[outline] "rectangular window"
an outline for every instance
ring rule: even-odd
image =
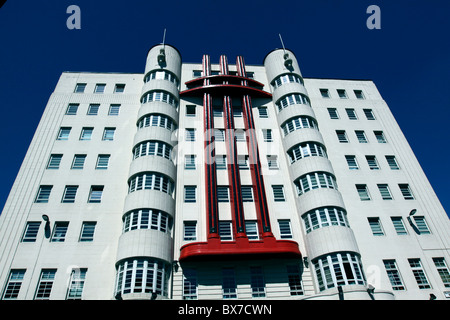
[[[257,221],[245,221],[245,224],[246,234],[249,240],[259,240],[259,236],[258,231]]]
[[[74,93],[84,93],[86,87],[86,83],[77,83],[75,87]]]
[[[104,93],[104,92],[106,85],[107,84],[96,84],[95,88],[94,93]]]
[[[98,115],[99,107],[100,109],[100,104],[90,104],[88,108],[87,115]]]
[[[252,186],[241,186],[242,194],[242,201],[245,202],[253,202],[253,190]]]
[[[61,127],[58,134],[57,139],[58,140],[68,140],[70,134],[71,128],[69,127]]]
[[[280,238],[283,239],[290,239],[294,236],[292,234],[290,220],[288,219],[279,219],[278,222],[280,233]]]
[[[264,142],[273,142],[272,130],[270,129],[262,129],[264,140]]]
[[[121,105],[119,104],[111,104],[109,108],[108,115],[111,116],[118,116],[119,114]]]
[[[231,221],[219,221],[219,231],[220,239],[223,241],[229,241],[233,240],[232,230],[232,226]]]
[[[364,100],[365,98],[363,93],[362,90],[354,90],[354,93],[357,99]]]
[[[444,258],[442,257],[437,257],[432,259],[435,265],[443,283],[446,288],[450,288],[450,274],[449,269]]]
[[[186,241],[194,241],[197,239],[196,236],[196,221],[184,221],[184,231],[183,240]]]
[[[267,107],[258,107],[259,118],[268,118],[268,111]]]
[[[76,115],[77,113],[77,109],[78,111],[79,104],[69,104],[66,110],[66,115]]]
[[[327,89],[319,89],[322,97],[325,98],[330,98],[329,90]]]
[[[215,159],[216,163],[216,169],[219,170],[226,170],[227,168],[226,155],[216,155]]]
[[[82,242],[92,242],[94,239],[94,234],[96,226],[96,222],[83,222],[82,225],[79,241]]]
[[[116,84],[115,86],[114,93],[123,93],[125,88],[125,84]]]
[[[85,280],[87,271],[87,268],[75,268],[77,269],[73,269],[70,275],[69,286],[67,291],[66,298],[68,300],[81,300],[84,287]]]
[[[49,300],[54,281],[56,273],[56,269],[42,269],[37,287],[34,298],[36,300]]]
[[[238,155],[237,157],[239,169],[242,170],[249,170],[249,156],[247,155]]]
[[[420,259],[416,258],[417,259],[408,259],[411,268],[417,283],[419,287],[419,289],[427,289],[431,288],[430,284],[429,283],[424,270],[421,264],[421,263]]]
[[[347,108],[345,109],[349,119],[352,120],[356,120],[358,119],[356,113],[355,109],[349,108]]]
[[[217,198],[218,202],[229,202],[229,187],[227,186],[217,186]]]
[[[186,116],[191,117],[195,117],[196,113],[196,106],[194,105],[186,105]]]
[[[185,186],[184,189],[184,202],[187,203],[195,203],[196,201],[196,186]]]
[[[348,141],[345,130],[336,130],[337,138],[338,136],[338,141],[341,143],[348,143]]]
[[[364,132],[364,131],[359,130],[355,130],[355,132],[357,139],[359,142],[360,143],[368,143],[366,136]]]
[[[241,129],[237,129],[234,131],[235,139],[238,142],[245,142],[246,140],[245,130]],[[228,131],[227,135],[229,133]],[[231,128],[230,130],[232,130]]]
[[[375,120],[375,117],[372,109],[363,109],[363,111],[368,121],[369,120]]]
[[[102,197],[104,186],[91,186],[90,192],[88,200],[89,203],[100,203]]]
[[[94,169],[100,170],[104,170],[108,169],[110,157],[110,155],[98,155],[96,166],[96,168]]]
[[[186,129],[186,141],[193,141],[197,140],[195,138],[195,129]]]
[[[374,236],[383,236],[384,234],[384,232],[379,218],[377,217],[369,217],[368,220],[370,227]]]
[[[241,108],[239,107],[233,107],[233,117],[237,118],[241,118],[243,117],[243,113]]]
[[[222,271],[222,295],[223,299],[230,299],[237,298],[237,292],[236,294],[237,287],[235,277],[235,272],[233,268],[223,268]]]
[[[36,197],[35,200],[36,203],[48,203],[48,202],[52,188],[54,186],[42,185],[44,186],[40,186]]]
[[[215,142],[216,141],[225,141],[225,130],[223,129],[214,129]]]
[[[78,187],[79,186],[66,186],[65,189],[62,199],[61,203],[74,203]]]
[[[84,168],[85,158],[86,160],[86,155],[76,154],[78,155],[74,155],[74,158],[72,164],[71,169],[82,169]]]
[[[338,96],[342,99],[346,99],[348,98],[345,90],[343,89],[337,89]]]
[[[396,159],[395,156],[390,156],[386,155],[386,160],[391,170],[398,170],[400,169]]]
[[[61,154],[52,154],[50,157],[50,158],[47,165],[47,169],[59,169],[59,168],[62,158],[63,155]]]
[[[407,235],[408,233],[403,222],[403,221],[402,217],[391,217],[392,222],[397,235]]]
[[[389,189],[388,185],[386,184],[377,184],[379,190],[382,198],[384,200],[392,200],[393,198]]]
[[[196,155],[185,155],[185,170],[195,170],[196,168]]]
[[[262,267],[256,266],[252,267],[250,267],[251,285],[252,293],[252,297],[265,297],[265,282]]]
[[[331,119],[339,119],[339,116],[336,108],[327,108],[330,118]]]
[[[102,140],[105,141],[113,141],[114,139],[115,132],[116,128],[105,128],[104,131]]]
[[[399,184],[399,187],[402,194],[405,200],[413,200],[415,199],[410,188],[409,184]]]
[[[395,260],[383,260],[384,265],[393,290],[397,291],[401,290],[405,290],[405,286],[403,285],[403,281],[399,271]]]
[[[68,228],[69,222],[55,222],[50,242],[64,242]]]
[[[278,170],[279,168],[278,159],[277,155],[267,155],[267,159],[268,165],[269,170]]]
[[[24,269],[12,269],[10,272],[8,279],[2,298],[2,300],[12,300],[17,299],[21,288],[26,270]]]
[[[184,269],[183,270],[183,299],[186,300],[193,300],[197,299],[197,277],[196,270],[190,268],[186,268]]]
[[[374,131],[374,134],[379,144],[380,143],[387,143],[387,141],[385,137],[383,132],[381,131]]]
[[[284,188],[283,185],[272,185],[272,189],[275,203],[276,202],[284,202],[285,200]]]
[[[222,117],[223,115],[223,111],[222,106],[213,106],[213,117]]]
[[[367,158],[366,159],[370,170],[379,170],[380,168],[377,161],[375,156],[369,155],[365,157]]]
[[[27,222],[21,241],[24,242],[35,242],[37,237],[38,232],[40,227],[41,222]]]
[[[83,141],[90,140],[91,140],[93,131],[94,128],[85,128],[87,127],[83,128],[82,129],[79,139]]]
[[[345,156],[348,166],[348,168],[351,170],[358,170],[359,168],[356,158],[356,156],[352,155],[347,155]]]
[[[366,201],[371,200],[367,186],[368,185],[362,184],[360,185],[356,185],[356,188],[359,195],[361,201]]]
[[[431,233],[425,220],[425,217],[423,216],[413,216],[415,222],[420,234],[431,234]]]
[[[300,268],[298,264],[294,264],[296,265],[287,265],[287,271],[288,281],[290,289],[290,295],[292,296],[303,295],[303,290],[301,280],[301,273]]]

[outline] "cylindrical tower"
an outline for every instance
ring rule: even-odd
[[[174,196],[176,181],[176,165],[174,159],[177,140],[174,138],[178,123],[179,88],[181,72],[181,56],[174,47],[167,45],[158,45],[151,48],[148,53],[141,98],[141,106],[136,124],[137,130],[134,139],[131,162],[128,181],[129,192],[125,201],[123,219],[123,232],[119,240],[116,265],[117,273],[115,289],[115,298],[120,299],[162,299],[167,297],[173,256],[173,244],[172,229],[175,212],[175,201]]]
[[[313,272],[316,282],[316,293],[333,288],[338,288],[343,285],[365,285],[365,278],[362,268],[359,251],[353,232],[348,224],[344,202],[340,193],[331,163],[328,159],[326,147],[319,128],[296,58],[290,50],[278,49],[269,53],[264,60],[268,80],[271,85],[278,123],[280,127],[284,149],[290,164],[289,171],[297,193],[297,206],[304,225],[304,236],[308,259],[312,264]]]

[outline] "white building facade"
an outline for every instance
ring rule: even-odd
[[[1,299],[83,299],[87,300],[136,299],[327,299],[450,299],[450,224],[447,216],[387,105],[372,81],[303,78],[294,53],[280,48],[267,54],[262,65],[245,65],[243,56],[230,63],[226,56],[214,57],[204,55],[200,63],[183,63],[179,51],[170,45],[156,45],[149,50],[144,74],[64,72],[50,98],[0,218],[0,279]]]

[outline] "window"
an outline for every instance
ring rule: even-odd
[[[419,289],[426,289],[431,288],[431,287],[428,281],[424,270],[421,264],[421,263],[420,259],[416,258],[417,259],[408,259],[411,268],[417,283],[419,287]]]
[[[65,189],[62,199],[61,203],[74,203],[78,187],[79,186],[66,186]]]
[[[238,155],[237,157],[239,169],[242,170],[249,170],[249,156],[247,155]]]
[[[284,202],[285,200],[284,188],[283,185],[272,185],[272,189],[275,203],[276,202]]]
[[[10,272],[4,291],[2,298],[2,300],[10,300],[17,299],[20,291],[26,270],[22,269],[12,269]]]
[[[363,109],[363,111],[368,121],[369,120],[375,120],[375,117],[372,109]]]
[[[390,156],[386,155],[386,160],[391,170],[398,170],[400,169],[395,156]]]
[[[184,221],[184,233],[183,240],[186,241],[194,241],[197,239],[196,234],[196,221]]]
[[[405,286],[403,284],[402,278],[399,271],[395,260],[383,260],[384,265],[393,290],[397,291],[401,290],[405,290]]]
[[[252,186],[241,186],[242,194],[242,201],[245,202],[253,202],[253,190]]]
[[[56,273],[56,269],[42,269],[37,287],[34,298],[36,300],[48,300],[50,297],[51,292],[55,277]]]
[[[116,84],[115,86],[114,93],[123,93],[125,88],[125,84]]]
[[[68,229],[69,222],[55,222],[52,235],[50,241],[53,242],[63,242],[65,241],[65,237]]]
[[[99,111],[100,104],[90,104],[88,108],[87,115],[98,115],[98,111]]]
[[[291,164],[303,158],[309,157],[312,156],[318,156],[322,157],[327,158],[327,156],[326,151],[324,146],[318,143],[314,142],[305,142],[307,143],[303,143],[296,145],[287,151],[290,161]]]
[[[262,129],[264,140],[264,142],[273,142],[272,131],[271,129]]]
[[[286,83],[296,83],[303,84],[303,82],[300,76],[293,74],[284,74],[279,76],[273,80],[271,84],[275,87],[273,88],[277,88]]]
[[[160,141],[156,141],[150,140],[152,141],[145,141],[135,146],[133,150],[134,159],[145,156],[159,156],[164,158],[170,160],[173,148],[168,144],[164,142]],[[195,166],[195,161],[194,164]]]
[[[109,108],[108,115],[111,116],[118,116],[119,114],[121,105],[119,104],[111,104]]]
[[[387,143],[387,141],[385,137],[383,132],[381,131],[374,131],[374,134],[379,144],[380,143]]]
[[[345,90],[343,89],[337,89],[338,96],[342,99],[346,99],[348,98]]]
[[[74,93],[84,93],[86,87],[86,83],[77,83],[75,87]]]
[[[185,170],[195,170],[196,168],[196,155],[185,155],[185,167],[184,165]]]
[[[443,257],[437,257],[432,259],[435,265],[443,283],[446,288],[450,288],[450,274],[449,269]]]
[[[69,284],[66,296],[67,301],[68,300],[81,300],[84,287],[85,280],[87,271],[87,268],[74,268],[76,269],[72,269],[70,276]]]
[[[145,83],[152,80],[165,80],[169,81],[173,83],[178,87],[179,86],[179,82],[177,77],[172,73],[166,70],[155,70],[150,72],[145,76],[144,81]]]
[[[194,105],[186,105],[186,116],[193,117],[196,115],[196,106]]]
[[[233,117],[236,118],[242,118],[243,116],[243,112],[241,108],[242,107],[239,107],[233,106]]]
[[[36,203],[48,203],[48,202],[52,188],[54,186],[42,185],[44,186],[40,186],[36,197],[35,200]]]
[[[370,227],[374,236],[383,236],[384,234],[384,232],[379,218],[377,217],[369,217],[368,220]]]
[[[193,300],[197,299],[197,277],[196,270],[190,268],[186,268],[184,269],[183,270],[183,299],[186,300]]]
[[[91,140],[93,131],[93,128],[82,128],[82,129],[79,140]]]
[[[198,70],[194,70],[193,73],[193,78],[197,78],[202,77],[202,71]]]
[[[280,219],[279,221],[278,219],[278,223],[280,234],[280,238],[283,239],[290,239],[293,237],[291,228],[291,224],[289,219]]]
[[[365,157],[369,166],[370,170],[379,170],[380,168],[377,161],[375,156],[369,155]]]
[[[265,297],[265,282],[262,267],[256,266],[252,266],[254,267],[250,267],[251,285],[252,293],[252,297]]]
[[[213,106],[213,117],[223,117],[223,111],[222,106]]]
[[[407,235],[408,233],[403,222],[403,221],[402,217],[391,217],[392,222],[397,235]]]
[[[151,209],[141,209],[128,212],[124,215],[123,222],[123,233],[138,229],[150,229],[160,231],[164,233],[171,233],[173,225],[173,219],[170,215],[165,212],[159,210]]]
[[[348,143],[348,141],[345,130],[336,130],[337,138],[338,136],[338,141],[341,143]]]
[[[245,130],[241,129],[236,129],[234,132],[235,138],[237,142],[245,142],[246,140]],[[230,131],[228,131],[227,134],[228,136],[230,133]],[[228,129],[231,130],[233,129]]]
[[[352,120],[356,120],[358,119],[356,114],[355,109],[345,108],[347,109],[345,109],[349,119]]]
[[[21,242],[35,242],[37,237],[38,232],[40,227],[41,222],[27,222],[22,238]]]
[[[229,196],[229,187],[227,186],[217,186],[217,201],[220,202],[228,202],[230,201]]]
[[[312,261],[315,271],[320,291],[338,286],[354,284],[365,285],[365,280],[363,274],[361,262],[359,256],[353,253],[334,253],[329,255],[320,257]]]
[[[415,222],[420,234],[431,234],[431,233],[425,220],[425,217],[423,216],[413,216]]]
[[[230,299],[237,298],[237,292],[236,294],[237,287],[235,277],[235,272],[233,268],[223,268],[222,271],[222,298],[225,299]]]
[[[69,127],[64,127],[60,128],[57,138],[57,140],[68,140],[70,134],[71,128]]]
[[[345,157],[347,162],[348,168],[351,170],[358,170],[359,168],[356,158],[356,156],[352,155],[346,155]]]
[[[221,240],[224,241],[229,241],[233,240],[232,229],[231,224],[232,226],[231,221],[219,221],[219,235]]]
[[[268,111],[267,107],[258,107],[259,118],[268,118]]]
[[[278,159],[277,155],[267,155],[266,158],[267,156],[268,169],[271,170],[278,170],[279,168]]]
[[[95,88],[94,93],[104,93],[104,92],[106,85],[107,84],[96,84]]]
[[[354,93],[357,99],[365,99],[364,95],[362,91],[363,90],[354,90]]]
[[[151,114],[143,117],[139,120],[137,125],[139,129],[140,129],[152,126],[153,127],[161,127],[167,129],[171,131],[175,130],[177,127],[174,121],[170,118],[164,115],[160,114]]]
[[[102,140],[105,141],[112,141],[114,140],[114,136],[116,128],[105,128],[104,131]]]
[[[287,270],[288,282],[290,290],[290,295],[292,296],[303,295],[303,290],[301,280],[301,273],[300,268],[298,264],[294,264],[296,265],[287,265]]]
[[[227,166],[226,155],[216,155],[215,159],[216,163],[216,169],[219,170],[226,170],[227,168]]]
[[[284,122],[281,126],[284,136],[286,136],[290,133],[297,130],[307,128],[319,129],[318,128],[317,122],[311,117],[305,116],[301,116],[292,118]]]
[[[186,129],[185,134],[186,132],[186,141],[193,141],[197,140],[195,138],[195,129]]]
[[[94,238],[94,234],[96,226],[96,222],[83,222],[82,225],[79,241],[82,242],[92,242]]]
[[[141,103],[143,104],[149,102],[163,102],[168,104],[176,108],[178,107],[178,102],[176,98],[171,94],[167,92],[161,91],[151,91],[146,93],[145,93],[141,99]]]
[[[96,168],[94,169],[100,170],[104,170],[108,169],[110,157],[110,155],[98,155],[96,166]]]
[[[86,160],[86,155],[82,155],[78,154],[79,155],[74,155],[74,158],[72,164],[71,169],[82,169],[84,168],[85,158]]]
[[[63,155],[61,154],[52,154],[49,159],[47,166],[47,169],[59,169],[59,168],[62,158]]]
[[[91,188],[88,200],[89,203],[100,203],[102,197],[104,186],[91,186]]]
[[[259,240],[258,229],[257,221],[245,221],[245,224],[246,234],[249,240]]]
[[[319,89],[322,97],[325,98],[330,98],[329,90],[327,89]]]
[[[377,184],[379,190],[382,198],[384,200],[391,200],[393,199],[391,193],[387,184]]]
[[[320,228],[331,226],[339,226],[350,227],[347,219],[346,212],[344,209],[337,207],[322,207],[315,209],[311,210],[302,216],[304,222],[305,228],[307,233]]]
[[[322,172],[311,172],[300,177],[294,181],[297,191],[298,196],[299,196],[307,192],[318,188],[322,188],[337,189],[337,185],[334,177],[330,173]]]
[[[399,184],[399,187],[402,194],[405,200],[413,200],[415,199],[410,188],[409,184]]]
[[[223,129],[214,129],[215,142],[216,141],[225,141],[225,130]]]
[[[331,119],[339,119],[339,116],[336,108],[327,108],[330,118]]]
[[[76,115],[77,113],[77,109],[78,111],[79,104],[69,104],[66,110],[66,115]]]
[[[185,186],[184,189],[184,202],[187,203],[195,203],[196,201],[196,186]]]
[[[361,185],[356,185],[356,188],[359,195],[361,201],[366,201],[371,200],[367,186],[368,185],[363,184]]]
[[[310,105],[309,101],[307,97],[301,94],[289,94],[279,99],[276,103],[277,108],[278,106],[278,111],[282,111],[285,108],[291,105],[298,104],[304,104],[309,106]]]
[[[357,139],[359,142],[360,143],[366,143],[368,142],[365,134],[364,131],[356,130],[355,132]]]
[[[130,177],[129,184],[129,193],[131,193],[140,190],[157,190],[168,194],[171,196],[173,196],[175,185],[172,179],[164,175],[159,173],[149,172],[142,172],[144,173],[139,173],[131,178]]]

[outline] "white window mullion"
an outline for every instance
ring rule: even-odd
[[[336,287],[337,285],[337,280],[333,264],[332,257],[331,255],[326,256],[329,267],[332,279],[333,282]],[[339,261],[339,264],[341,264],[341,261]],[[338,253],[338,257],[340,256]]]

